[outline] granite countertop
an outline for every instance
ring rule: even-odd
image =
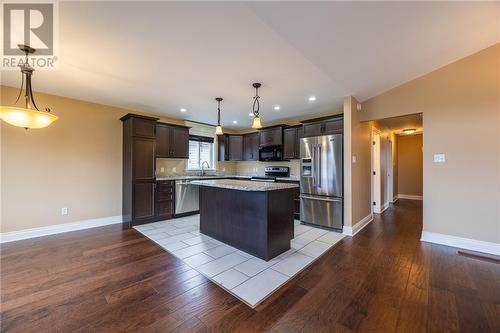
[[[253,176],[264,177],[261,175],[209,175],[205,176],[189,175],[170,175],[166,176],[162,176],[156,177],[156,181],[169,180],[187,180],[192,179],[190,180],[217,179],[238,178],[245,179],[249,179]],[[288,177],[278,177],[275,179],[279,180],[294,181],[300,182],[300,178],[297,176],[292,176]]]
[[[263,182],[245,180],[225,179],[218,179],[216,180],[199,180],[193,181],[193,184],[198,184],[198,185],[214,187],[230,189],[246,191],[269,191],[286,189],[299,187],[299,184],[289,183]]]

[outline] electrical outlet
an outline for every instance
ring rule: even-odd
[[[62,208],[61,209],[61,215],[68,215],[68,208],[66,207]]]
[[[173,171],[175,173],[176,171],[176,167],[173,167],[172,169],[172,173]]]
[[[161,171],[162,173],[165,171],[164,167],[161,167],[160,169],[160,173]]]
[[[223,166],[222,171],[225,172],[226,170],[225,166],[224,168]]]

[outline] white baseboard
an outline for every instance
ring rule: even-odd
[[[0,243],[5,243],[20,240],[44,236],[67,232],[91,228],[109,225],[113,224],[122,223],[122,215],[114,216],[102,218],[92,219],[75,222],[60,224],[37,228],[19,230],[10,232],[0,233]]]
[[[488,242],[477,240],[465,238],[442,234],[424,231],[422,231],[421,241],[454,247],[469,250],[496,255],[500,256],[500,244],[498,243]]]
[[[384,212],[389,206],[389,202],[386,202],[386,203],[382,205],[380,214]]]
[[[395,195],[393,198],[391,203],[395,203],[398,199],[398,195]]]
[[[353,236],[363,229],[368,224],[373,221],[373,216],[374,215],[370,214],[357,223],[351,227],[344,226],[343,229],[343,234],[349,236]]]
[[[398,199],[402,199],[417,200],[423,200],[423,196],[417,195],[402,194],[398,194]]]

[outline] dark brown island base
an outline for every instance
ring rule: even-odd
[[[299,185],[287,183],[270,183],[240,180],[223,179],[219,180],[202,180],[192,182],[200,185],[200,232],[204,234],[252,255],[267,261],[290,249],[290,242],[294,235],[294,189]]]

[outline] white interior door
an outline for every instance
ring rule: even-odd
[[[380,158],[380,133],[377,129],[373,128],[372,135],[372,197],[373,213],[381,213],[381,191]]]

